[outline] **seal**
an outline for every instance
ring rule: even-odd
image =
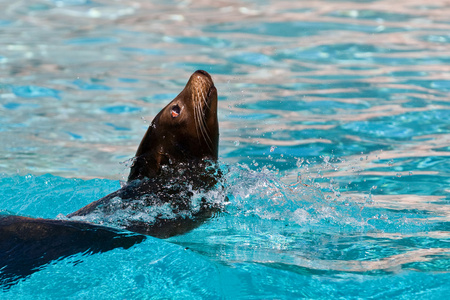
[[[219,127],[217,117],[218,95],[211,76],[205,71],[199,70],[193,73],[182,92],[176,97],[156,115],[144,136],[137,150],[128,178],[128,183],[125,187],[94,202],[69,215],[68,218],[76,218],[88,216],[93,214],[114,219],[113,215],[120,212],[116,219],[116,224],[131,231],[162,238],[184,233],[194,228],[213,215],[220,208],[207,203],[207,199],[203,198],[197,204],[191,201],[194,194],[201,194],[217,186],[222,175],[216,164],[218,156]],[[136,211],[140,212],[147,211],[149,218],[142,220],[142,214],[135,214]],[[163,211],[154,210],[161,207]],[[148,207],[154,208],[149,212]]]
[[[0,216],[0,276],[0,284],[14,284],[18,278],[23,278],[39,269],[38,267],[58,258],[86,251],[93,253],[106,251],[119,247],[127,248],[142,241],[148,235],[163,238],[185,233],[200,225],[221,210],[221,206],[210,201],[205,195],[212,189],[222,188],[221,181],[221,172],[217,164],[218,152],[219,130],[217,115],[217,90],[210,75],[206,71],[198,70],[192,74],[183,91],[158,113],[147,130],[138,148],[125,186],[118,190],[68,215],[66,220],[37,219],[18,216]],[[103,224],[105,219],[113,220],[113,225],[133,232],[126,232],[88,222],[96,220]]]

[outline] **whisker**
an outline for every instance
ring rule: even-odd
[[[203,92],[202,91],[203,100],[207,108],[210,109],[209,105],[206,99],[205,93]]]
[[[204,140],[210,149],[212,150],[212,142],[208,134],[207,133],[205,116],[203,108],[200,97],[198,97],[194,102],[194,106],[195,110],[197,113],[198,123],[200,131],[201,134]],[[203,97],[203,92],[202,95]]]
[[[199,125],[200,125],[198,121],[196,106],[195,102],[195,98],[193,98],[194,100],[194,119],[196,130],[197,135],[200,141],[199,129]]]
[[[200,131],[204,140],[205,140],[205,143],[206,141],[209,147],[209,144],[207,138],[209,139],[208,135],[206,133],[204,121],[204,118],[201,117],[199,121],[200,125]]]
[[[207,126],[204,111],[202,111],[202,115],[203,117],[201,121],[202,125],[201,128],[204,136],[205,142],[207,142],[209,148],[211,149],[212,141],[210,137],[207,133]],[[200,107],[202,106],[199,103]]]
[[[203,125],[206,132],[207,125],[206,124],[206,120],[204,116],[205,116],[205,112],[203,110]],[[206,97],[205,99],[205,95],[206,94],[202,93],[203,97],[203,100],[207,106]],[[206,135],[206,136],[208,139],[210,144],[212,144],[211,137],[210,139],[209,135]],[[209,107],[208,108],[209,110]]]

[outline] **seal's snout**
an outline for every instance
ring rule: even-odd
[[[193,73],[193,76],[195,76],[199,78],[203,78],[203,80],[205,80],[211,83],[213,83],[211,75],[207,72],[203,70],[198,70]]]
[[[202,70],[198,70],[195,72],[193,73],[199,73],[204,75],[208,77],[210,77],[210,76],[206,71]]]
[[[196,70],[192,75],[190,81],[193,83],[191,84],[197,85],[201,84],[210,86],[214,84],[213,83],[211,76],[206,71],[202,70]]]
[[[210,75],[205,71],[201,70],[197,70],[191,75],[190,79],[185,88],[191,96],[192,101],[196,105],[205,106],[209,106],[211,100],[210,98],[212,93],[215,89],[214,84]],[[204,108],[202,106],[202,112]]]

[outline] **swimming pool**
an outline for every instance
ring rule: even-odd
[[[0,212],[49,218],[61,217],[119,188],[127,174],[127,166],[153,116],[179,92],[193,71],[203,68],[213,76],[219,95],[220,146],[219,154],[230,202],[225,213],[186,234],[163,240],[151,237],[129,249],[117,249],[99,254],[81,254],[53,262],[2,292],[5,299],[92,298],[132,299],[139,298],[201,299],[386,298],[416,298],[439,299],[449,294],[450,248],[449,214],[450,78],[450,7],[440,0],[429,5],[419,1],[239,1],[220,2],[136,1],[35,0],[31,1],[0,1],[0,66],[1,74],[0,90]]]

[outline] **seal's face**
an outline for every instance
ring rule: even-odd
[[[175,166],[181,163],[187,163],[205,160],[216,160],[218,153],[218,138],[219,134],[217,116],[217,91],[211,78],[207,72],[199,70],[192,75],[182,92],[174,99],[156,116],[140,144],[128,179],[130,181],[138,178],[158,176],[162,166],[167,165]]]
[[[191,158],[204,158],[217,159],[218,126],[217,117],[217,91],[209,74],[204,71],[196,71],[190,78],[183,91],[156,116],[153,125],[160,128],[165,131],[163,134],[168,142],[165,144],[179,145],[178,151],[184,152],[183,154]],[[170,147],[165,149],[169,156],[178,156],[177,151],[171,154]],[[174,137],[174,140],[170,140],[170,137]]]

